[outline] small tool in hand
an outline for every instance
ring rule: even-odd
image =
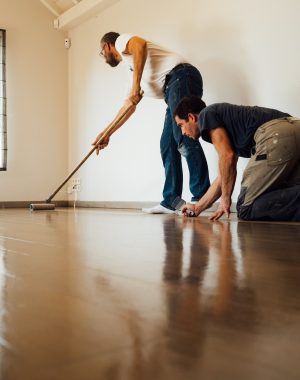
[[[186,203],[186,201],[181,198],[179,196],[175,198],[171,206],[177,211],[181,211],[183,205],[184,206]],[[194,217],[195,215],[194,211],[187,208],[183,214],[184,215],[190,217]]]

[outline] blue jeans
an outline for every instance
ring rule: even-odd
[[[165,171],[165,182],[163,192],[163,199],[161,205],[173,211],[175,206],[174,202],[176,198],[181,197],[183,185],[183,177],[181,155],[185,157],[188,166],[190,178],[189,183],[190,190],[192,194],[192,201],[196,201],[201,198],[210,186],[207,163],[205,156],[199,141],[182,135],[181,130],[177,125],[173,116],[174,111],[177,105],[182,98],[189,95],[197,95],[202,97],[203,91],[201,74],[196,68],[189,64],[180,64],[166,76],[165,93],[165,101],[167,105],[164,126],[160,142],[161,155]]]

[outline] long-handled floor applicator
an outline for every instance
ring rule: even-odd
[[[61,184],[48,198],[45,202],[47,203],[42,203],[30,204],[30,210],[34,211],[41,210],[53,210],[55,209],[55,205],[54,203],[50,203],[51,201],[58,192],[69,180],[78,170],[84,163],[93,153],[96,149],[98,144],[100,144],[110,133],[131,111],[133,111],[136,106],[134,105],[129,105],[125,110],[107,129],[103,135],[100,138],[95,145],[83,159],[76,167]]]

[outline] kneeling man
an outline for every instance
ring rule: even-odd
[[[244,172],[237,204],[238,218],[246,220],[300,221],[300,119],[292,117],[288,114],[274,109],[252,106],[242,106],[225,103],[218,103],[207,106],[199,97],[191,96],[182,99],[175,111],[175,119],[183,134],[194,139],[201,137],[206,141],[213,144],[217,151],[219,158],[219,174],[206,193],[195,205],[187,204],[181,211],[188,216],[191,210],[196,217],[220,198],[220,203],[218,208],[209,219],[216,221],[224,214],[229,218],[231,202],[231,198],[236,178],[236,169],[238,157],[251,157]]]

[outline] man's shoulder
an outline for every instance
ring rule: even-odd
[[[221,103],[214,103],[207,106],[200,112],[200,115],[204,115],[209,113],[218,112],[227,108],[229,108],[234,105],[224,102]]]
[[[119,53],[122,53],[126,48],[127,44],[130,39],[134,37],[134,35],[129,33],[123,33],[116,39],[115,46],[116,48]]]
[[[121,33],[118,37],[116,41],[124,39],[129,39],[135,36],[134,34],[130,33]]]

